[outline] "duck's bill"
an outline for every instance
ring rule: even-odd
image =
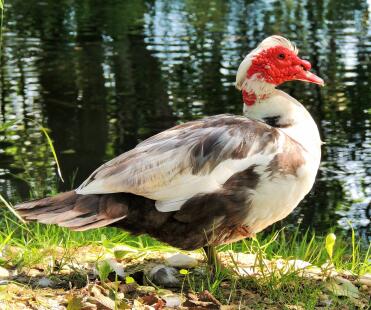
[[[322,79],[313,73],[312,72],[303,70],[302,72],[297,75],[296,76],[296,80],[299,80],[308,82],[320,85],[320,86],[324,86],[324,82],[323,79]]]

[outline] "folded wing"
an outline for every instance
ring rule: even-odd
[[[200,193],[212,192],[218,189],[233,175],[253,165],[267,166],[274,156],[280,152],[287,137],[280,131],[261,122],[242,117],[227,115],[219,115],[179,125],[158,134],[142,142],[135,148],[113,159],[100,167],[75,191],[79,194],[99,194],[123,192],[131,193],[156,200],[156,206],[159,211],[165,212],[178,210],[186,200]]]

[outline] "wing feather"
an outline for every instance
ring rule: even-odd
[[[76,191],[79,194],[99,194],[121,192],[128,192],[146,197],[157,201],[156,207],[162,211],[176,210],[187,199],[199,193],[211,192],[219,187],[232,175],[246,168],[257,161],[268,163],[279,150],[280,146],[279,140],[285,135],[278,130],[263,123],[243,117],[228,115],[219,115],[190,122],[173,127],[150,138],[137,145],[134,149],[115,158],[98,168]]]

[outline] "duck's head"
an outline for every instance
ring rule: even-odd
[[[309,62],[298,57],[298,50],[290,41],[283,37],[274,35],[267,38],[260,43],[258,47],[248,54],[239,66],[236,78],[236,87],[242,91],[245,97],[246,93],[252,92],[257,96],[263,96],[275,87],[287,81],[298,80],[318,84],[323,86],[324,82],[321,78],[310,72],[311,66]]]

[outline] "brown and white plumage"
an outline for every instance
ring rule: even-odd
[[[84,230],[109,225],[120,227],[136,234],[147,233],[163,241],[184,249],[193,249],[210,244],[214,245],[233,241],[252,235],[288,215],[311,189],[319,164],[321,143],[316,125],[310,115],[301,104],[288,95],[275,89],[274,71],[268,82],[266,68],[263,74],[258,71],[250,72],[249,68],[262,66],[255,61],[267,61],[258,53],[274,52],[278,48],[286,53],[298,54],[296,48],[282,37],[273,36],[267,39],[245,59],[237,74],[237,85],[245,94],[244,116],[220,115],[205,118],[176,126],[158,134],[140,143],[133,149],[115,158],[98,168],[77,190],[51,197],[18,205],[16,209],[27,220],[37,220],[44,223],[55,224],[77,230]],[[313,82],[314,78],[305,68],[306,63],[295,65],[295,75],[292,79],[306,79]]]
[[[228,115],[217,115],[177,126],[152,137],[141,143],[134,149],[114,159],[97,169],[77,190],[77,194],[98,194],[122,192],[128,192],[156,200],[157,210],[165,212],[178,210],[185,201],[195,195],[217,191],[230,177],[254,164],[268,165],[271,159],[289,138],[281,134],[278,130],[260,122],[253,121],[247,118]]]

